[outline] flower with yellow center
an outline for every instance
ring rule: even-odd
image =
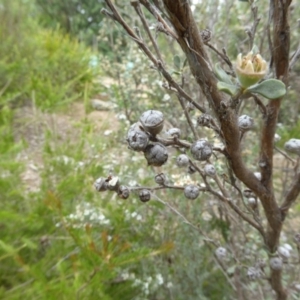
[[[236,69],[236,74],[239,81],[239,82],[243,88],[246,88],[253,85],[263,78],[268,70],[267,63],[261,56],[260,54],[254,54],[251,50],[246,56],[242,57],[242,54],[239,54],[237,58]]]

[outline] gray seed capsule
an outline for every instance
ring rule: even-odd
[[[129,197],[130,193],[129,189],[126,186],[122,185],[119,188],[118,192],[118,196],[122,199],[127,199]]]
[[[149,190],[145,189],[141,190],[139,193],[139,197],[142,202],[148,202],[151,198],[151,194]]]
[[[166,132],[168,133],[166,134],[172,135],[170,136],[175,137],[180,138],[181,132],[182,131],[178,128],[172,128]]]
[[[191,147],[191,152],[195,160],[204,161],[208,159],[212,154],[213,152],[212,147],[210,143],[204,139],[200,139],[192,144]]]
[[[250,280],[255,280],[260,278],[262,274],[260,269],[259,269],[255,267],[249,267],[247,271],[247,275]]]
[[[189,158],[188,156],[184,154],[181,154],[177,157],[176,162],[177,166],[180,167],[187,167],[189,164]]]
[[[197,171],[196,170],[194,166],[190,165],[189,164],[188,168],[187,172],[188,170],[188,174],[192,175],[193,174]]]
[[[207,176],[215,177],[214,176],[216,175],[216,171],[215,167],[211,164],[206,164],[204,168],[204,171]]]
[[[160,173],[159,175],[158,173],[155,177],[155,182],[160,185],[164,185],[166,182],[166,175],[165,177],[164,173]]]
[[[238,120],[238,124],[240,131],[244,132],[250,130],[254,127],[254,122],[253,118],[250,117],[246,115],[241,115],[243,116],[240,116]]]
[[[108,181],[107,186],[108,190],[112,191],[116,191],[117,192],[119,188],[119,178],[117,176],[113,176],[108,179],[106,180]]]
[[[164,124],[164,117],[162,112],[155,110],[148,110],[141,115],[140,120],[141,123],[144,129],[152,135],[154,135],[154,136],[162,131]]]
[[[207,114],[203,114],[197,118],[197,124],[200,126],[204,126],[209,127],[212,122],[213,119],[211,115]]]
[[[198,187],[194,185],[187,185],[184,189],[184,194],[186,198],[192,200],[196,199],[199,195],[200,191]]]
[[[291,153],[292,153],[296,154],[300,156],[300,139],[291,139],[287,142],[286,142],[284,146],[285,150]]]
[[[274,258],[271,258],[269,262],[270,264],[271,269],[276,270],[281,270],[283,266],[283,262],[281,258],[277,257],[272,257]]]
[[[216,255],[218,259],[222,260],[227,256],[227,252],[226,248],[222,247],[218,247],[215,251],[215,255]]]
[[[146,148],[144,152],[145,157],[148,163],[148,165],[155,166],[161,166],[167,161],[168,157],[168,153],[166,147],[161,144],[157,143],[155,144],[149,144]]]
[[[134,123],[130,128],[127,134],[127,141],[130,149],[134,150],[135,151],[143,151],[147,146],[149,141],[149,137],[145,131],[144,132],[140,124],[141,123]]]
[[[107,182],[105,178],[99,177],[101,178],[99,178],[94,182],[94,186],[97,191],[100,192],[105,191],[109,188],[107,186]]]

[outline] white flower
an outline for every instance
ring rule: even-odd
[[[162,275],[160,274],[156,274],[156,279],[158,284],[161,285],[164,283],[164,280]]]

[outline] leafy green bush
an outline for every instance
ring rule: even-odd
[[[88,97],[95,94],[98,90],[95,80],[99,74],[99,70],[89,65],[93,53],[85,47],[75,40],[61,33],[59,29],[53,30],[48,30],[41,28],[39,24],[26,16],[34,14],[34,9],[29,5],[20,0],[16,1],[10,1],[4,0],[0,12],[0,37],[3,42],[0,46],[0,104],[12,103],[15,105],[29,99],[33,100],[37,106],[44,110],[48,110],[81,98],[86,90]]]

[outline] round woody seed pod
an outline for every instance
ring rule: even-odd
[[[144,155],[148,163],[148,165],[155,166],[161,166],[167,161],[168,157],[168,153],[166,147],[159,143],[155,143],[157,144],[149,144],[146,148],[144,152]]]
[[[149,141],[149,137],[147,133],[143,130],[139,122],[137,122],[131,126],[127,134],[127,141],[130,149],[134,150],[135,151],[143,151],[147,146]]]
[[[212,147],[210,143],[204,139],[200,139],[192,144],[191,147],[191,151],[192,155],[196,160],[203,161],[207,160],[212,154],[213,152]]]
[[[276,133],[275,133],[274,137],[274,141],[275,143],[281,140],[281,136]]]
[[[204,171],[207,176],[214,177],[216,175],[216,171],[215,167],[211,164],[206,164],[204,168]]]
[[[172,136],[173,137],[180,138],[181,132],[182,131],[178,128],[172,128],[168,130],[167,133],[168,134]]]
[[[257,206],[257,202],[256,198],[252,197],[249,197],[248,200],[248,205],[253,209],[255,209]]]
[[[193,174],[197,171],[194,166],[190,165],[188,167],[187,173],[188,171],[188,174],[192,175]]]
[[[155,182],[160,185],[164,185],[166,181],[166,175],[165,177],[164,173],[159,173],[161,174],[157,174],[155,177]]]
[[[211,115],[205,113],[201,115],[197,118],[197,123],[200,127],[201,126],[209,127],[212,122],[213,119]]]
[[[124,200],[128,198],[130,194],[130,192],[128,188],[129,187],[127,187],[123,185],[122,184],[119,188],[118,192],[118,196],[122,199],[124,199]]]
[[[226,248],[222,247],[218,247],[215,251],[215,255],[216,255],[218,259],[222,260],[227,256],[227,252]]]
[[[107,191],[108,187],[107,186],[107,182],[105,178],[99,177],[101,178],[99,178],[94,182],[94,186],[95,188],[98,192]]]
[[[145,189],[141,190],[139,193],[139,197],[142,202],[148,202],[151,198],[151,194],[149,190]]]
[[[261,277],[262,274],[260,269],[259,269],[255,267],[249,267],[247,271],[247,275],[250,280],[255,280]]]
[[[113,176],[108,180],[107,185],[108,190],[112,191],[116,191],[117,192],[119,188],[119,178],[117,176]]]
[[[247,198],[254,197],[254,193],[249,189],[245,189],[243,192],[243,195]]]
[[[163,128],[164,124],[164,117],[162,112],[155,110],[148,110],[141,115],[140,120],[141,123],[144,129],[152,135],[154,136],[161,132]]]
[[[184,154],[181,154],[177,157],[176,162],[177,166],[180,167],[187,167],[189,164],[189,158],[188,156]]]
[[[196,199],[199,195],[200,191],[198,187],[194,185],[188,185],[186,186],[185,186],[184,190],[184,194],[186,198],[192,200]]]
[[[238,120],[238,124],[240,131],[244,132],[250,130],[254,127],[254,122],[253,118],[250,117],[246,115],[241,115],[243,116],[240,116]]]
[[[287,142],[286,142],[284,146],[285,150],[291,153],[292,153],[296,154],[300,156],[300,139],[291,139]]]
[[[271,258],[269,262],[271,269],[276,270],[281,270],[283,266],[283,262],[281,258],[277,257],[272,257],[274,258]]]
[[[278,253],[283,259],[287,259],[291,256],[290,251],[289,249],[284,246],[279,246],[278,249]]]

